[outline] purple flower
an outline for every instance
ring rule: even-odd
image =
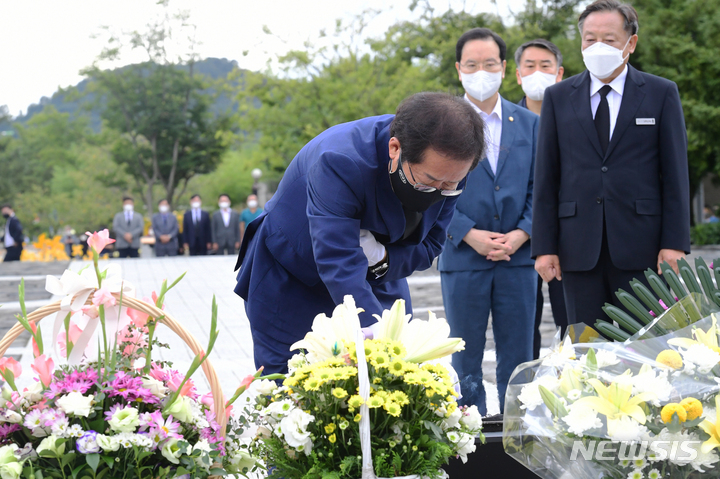
[[[96,439],[97,435],[97,432],[93,430],[87,430],[85,434],[76,441],[76,447],[77,451],[81,454],[92,454],[100,452],[100,447],[97,443]]]
[[[158,403],[159,401],[152,393],[149,389],[143,387],[142,378],[138,377],[134,377],[119,370],[116,374],[115,380],[105,383],[106,391],[109,397],[120,396],[128,402]]]
[[[668,308],[665,304],[661,298],[659,301],[659,303],[666,311]]]

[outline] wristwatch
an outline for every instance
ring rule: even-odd
[[[388,272],[389,268],[389,256],[386,254],[383,260],[376,264],[368,268],[368,279],[374,279],[376,280],[382,277]]]

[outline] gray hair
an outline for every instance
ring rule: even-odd
[[[555,56],[557,63],[558,68],[562,65],[563,57],[559,49],[556,45],[549,41],[544,39],[534,39],[536,40],[529,41],[521,45],[516,51],[514,57],[516,65],[520,67],[520,63],[522,55],[525,50],[530,47],[535,47],[544,49],[549,51]]]
[[[582,35],[584,20],[592,13],[602,11],[617,11],[622,15],[625,21],[624,29],[628,34],[630,36],[637,34],[639,29],[638,16],[636,11],[630,4],[623,4],[616,0],[596,0],[596,1],[586,7],[586,8],[579,17],[578,26],[580,32]]]

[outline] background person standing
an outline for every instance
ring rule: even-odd
[[[12,207],[10,204],[4,204],[1,209],[3,217],[6,219],[3,236],[2,240],[6,250],[4,262],[19,261],[23,250],[23,231],[22,224],[16,216]]]
[[[165,199],[161,199],[158,204],[158,208],[159,212],[154,214],[152,218],[152,226],[156,241],[155,244],[155,254],[157,257],[170,256],[176,256],[178,252],[178,222],[176,216],[170,211],[169,202]]]
[[[123,199],[123,211],[116,214],[113,220],[113,230],[116,236],[115,250],[118,251],[120,258],[135,258],[139,257],[140,239],[143,233],[144,227],[143,215],[134,212],[134,201],[132,197],[126,196]]]
[[[638,42],[638,17],[634,7],[614,0],[598,0],[588,6],[580,16],[578,25],[582,40],[582,52],[587,71],[546,89],[543,101],[536,169],[532,253],[537,257],[536,269],[546,281],[556,278],[563,281],[569,324],[582,323],[593,326],[597,319],[605,318],[602,308],[605,302],[620,305],[614,293],[620,288],[626,289],[632,277],[645,282],[644,269],[657,269],[666,260],[677,272],[677,260],[690,250],[690,205],[686,131],[683,112],[676,83],[637,70],[627,63]]]
[[[185,250],[189,252],[190,256],[205,255],[212,247],[212,238],[211,225],[209,213],[205,211],[201,208],[202,204],[200,195],[194,194],[191,198],[191,209],[186,211],[183,220],[183,237]]]
[[[561,81],[564,73],[562,65],[562,54],[555,44],[543,39],[537,39],[524,43],[515,51],[516,73],[517,80],[526,95],[518,104],[540,115],[545,89],[550,86]],[[564,336],[567,326],[567,317],[563,287],[560,281],[553,279],[548,283],[548,291],[555,325],[561,329],[561,336]],[[540,327],[542,320],[544,304],[544,296],[542,290],[543,279],[538,274],[538,284],[533,343],[533,358],[538,360],[541,347],[541,340]]]
[[[443,300],[452,335],[465,338],[466,349],[453,355],[452,362],[460,380],[462,392],[461,404],[476,405],[482,415],[487,412],[482,366],[490,311],[497,356],[497,382],[501,413],[504,408],[505,391],[511,374],[517,365],[532,360],[533,327],[537,285],[537,277],[530,254],[529,241],[532,219],[533,169],[537,141],[538,121],[537,115],[502,98],[498,93],[506,68],[506,44],[495,32],[484,28],[475,28],[464,33],[456,44],[456,68],[466,94],[464,99],[484,122],[487,142],[484,158],[479,167],[468,175],[466,191],[458,199],[455,212],[447,231],[447,244],[439,259]]]
[[[214,212],[212,218],[212,238],[214,254],[227,254],[234,255],[240,246],[240,223],[239,214],[235,211],[231,209],[231,202],[228,194],[221,194],[218,199],[219,210]]]
[[[241,212],[240,219],[240,235],[241,241],[248,224],[258,217],[264,210],[258,206],[258,199],[256,195],[252,194],[247,197],[246,205],[248,206]]]

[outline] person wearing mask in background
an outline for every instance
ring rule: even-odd
[[[212,247],[211,239],[212,241],[211,223],[209,214],[201,208],[202,204],[200,195],[194,194],[191,198],[191,209],[185,212],[183,220],[183,237],[185,250],[189,252],[190,256],[205,255]]]
[[[413,312],[406,277],[415,271],[429,268],[442,249],[458,195],[462,194],[467,173],[476,165],[484,148],[482,119],[465,100],[445,94],[424,92],[413,95],[401,102],[396,114],[365,118],[331,127],[304,146],[289,165],[277,190],[261,215],[248,225],[236,268],[241,266],[235,292],[244,299],[252,334],[255,363],[267,373],[287,371],[287,360],[293,355],[289,347],[310,332],[314,317],[322,312],[329,316],[346,295],[352,295],[358,308],[361,326],[369,329],[378,322],[372,315],[380,315],[398,299],[405,299],[406,312]]]
[[[165,199],[161,199],[158,204],[158,208],[159,212],[154,214],[152,218],[152,228],[156,239],[155,246],[155,254],[157,257],[170,256],[176,256],[178,252],[178,222],[176,217],[170,210],[169,202]]]
[[[543,39],[537,39],[525,43],[518,48],[515,53],[516,71],[517,82],[522,88],[526,95],[518,104],[540,115],[542,102],[546,88],[562,80],[564,72],[562,64],[562,54],[555,44]],[[548,283],[548,291],[555,325],[561,329],[561,337],[564,336],[567,326],[567,316],[562,284],[558,280],[554,279]],[[533,346],[533,358],[538,359],[540,354],[541,342],[540,326],[542,321],[544,302],[544,296],[542,290],[543,279],[538,274],[538,283]]]
[[[637,46],[639,24],[636,9],[615,0],[597,0],[586,7],[578,19],[583,59],[588,70],[546,89],[543,100],[536,168],[532,249],[537,271],[545,281],[562,278],[569,324],[584,323],[593,327],[596,320],[606,318],[602,309],[605,302],[621,306],[614,293],[620,288],[626,289],[633,278],[646,282],[644,271],[649,268],[659,271],[661,263],[666,262],[677,272],[677,260],[690,250],[690,203],[686,129],[678,89],[674,82],[636,70],[627,62]]]
[[[238,213],[230,208],[231,204],[230,197],[226,194],[221,194],[218,199],[219,210],[215,211],[212,217],[212,238],[214,254],[227,254],[234,255],[240,247],[240,230],[239,217]]]
[[[498,93],[506,68],[506,44],[498,34],[486,28],[474,28],[461,35],[456,46],[456,70],[466,93],[464,99],[485,125],[487,145],[480,167],[468,175],[466,192],[458,199],[455,212],[447,231],[448,244],[439,259],[438,268],[441,273],[441,285],[446,316],[453,336],[462,337],[466,343],[465,350],[453,355],[452,363],[459,376],[462,393],[462,404],[477,406],[482,415],[486,415],[486,395],[484,387],[482,366],[489,315],[492,310],[492,322],[497,358],[497,382],[501,413],[504,408],[505,391],[511,374],[517,365],[532,360],[532,343],[537,284],[537,277],[530,254],[529,242],[532,220],[533,169],[538,129],[538,116],[502,98]]]
[[[714,214],[713,210],[710,206],[706,204],[704,208],[704,223],[715,223],[720,222],[720,219]]]
[[[240,237],[242,241],[245,231],[250,222],[257,218],[263,212],[263,208],[259,208],[257,195],[252,194],[247,197],[246,205],[247,203],[247,208],[242,211],[240,217]]]
[[[134,201],[132,197],[126,196],[123,199],[123,211],[116,214],[113,220],[113,228],[116,238],[115,248],[118,252],[120,258],[139,258],[140,239],[143,233],[144,227],[143,215],[134,212]]]
[[[1,209],[5,222],[4,231],[2,240],[6,250],[4,262],[19,261],[23,250],[23,228],[21,223],[15,215],[13,208],[10,204],[4,204]]]

